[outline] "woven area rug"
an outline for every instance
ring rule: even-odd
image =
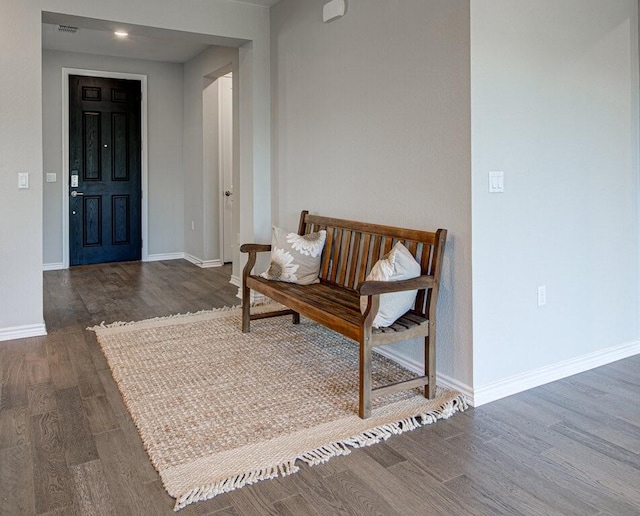
[[[295,473],[298,469],[297,460],[313,465],[350,452],[350,448],[371,445],[389,437],[450,416],[467,407],[464,398],[456,392],[438,387],[436,400],[427,400],[416,390],[374,399],[372,417],[366,420],[358,418],[358,345],[304,318],[300,325],[292,325],[288,316],[252,322],[251,333],[241,334],[241,310],[233,308],[131,323],[117,323],[90,328],[95,332],[128,409],[137,427],[152,462],[159,473],[167,492],[176,499],[175,509],[263,480]],[[407,379],[415,375],[374,352],[374,385]]]

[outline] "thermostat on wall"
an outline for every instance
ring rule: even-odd
[[[342,17],[345,13],[345,0],[332,0],[324,5],[323,10],[323,21],[328,22],[340,17]]]

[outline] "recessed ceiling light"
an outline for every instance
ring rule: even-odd
[[[117,37],[124,38],[128,36],[128,32],[124,31],[114,31],[114,33]]]

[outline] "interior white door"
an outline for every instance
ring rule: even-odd
[[[235,242],[233,224],[233,213],[234,193],[232,176],[233,164],[233,106],[232,75],[228,74],[219,79],[219,150],[223,208],[222,213],[223,218],[222,245],[223,262],[227,263],[232,261]]]

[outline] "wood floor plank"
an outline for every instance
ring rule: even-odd
[[[610,458],[614,459],[617,464],[623,464],[640,471],[640,454],[635,453],[613,443],[589,432],[579,428],[574,424],[570,422],[564,422],[553,425],[551,429],[594,451],[598,452]],[[640,440],[640,428],[638,428],[637,436]]]
[[[259,492],[252,488],[255,486],[247,486],[233,492],[233,503],[232,507],[235,512],[243,516],[276,516],[277,513],[273,510],[269,501]]]
[[[27,407],[18,407],[20,408],[4,409],[0,410],[0,450],[30,444],[31,440],[29,417],[29,412]]]
[[[420,436],[424,434],[421,430],[418,434],[412,435],[416,432],[410,432],[402,436],[402,439],[391,439],[386,443],[398,453],[413,461],[419,462],[430,475],[439,482],[444,482],[464,474],[466,470],[466,465],[462,459],[455,454],[450,454],[444,450],[444,440],[435,436],[429,436],[429,440],[420,440]]]
[[[360,478],[351,471],[347,471],[322,479],[322,483],[337,497],[343,500],[354,514],[365,514],[373,516],[390,516],[407,514],[401,509],[398,511],[393,507],[380,495],[375,490],[371,488]]]
[[[79,389],[76,387],[55,392],[58,412],[62,416],[61,427],[61,431],[64,439],[64,443],[66,463],[70,466],[76,465],[95,460],[98,458],[97,450],[91,432],[89,421],[85,411]]]
[[[69,355],[76,378],[78,387],[83,398],[105,395],[104,389],[99,377],[86,342],[84,333],[80,332],[66,334],[65,338]]]
[[[29,443],[5,449],[0,449],[0,515],[35,515],[34,497],[33,472],[33,459],[31,453],[31,448]]]
[[[621,494],[626,499],[640,508],[640,491],[638,487],[640,483],[640,470],[618,462],[614,459],[577,442],[564,442],[542,453],[545,457],[569,470],[578,478],[595,480],[610,491]],[[598,464],[597,469],[592,466]]]
[[[461,500],[468,505],[478,508],[482,514],[493,515],[512,515],[517,514],[522,515],[526,514],[505,503],[503,497],[497,496],[491,489],[487,489],[485,485],[476,483],[470,478],[465,475],[461,475],[453,479],[446,481],[444,484],[451,492],[453,496]]]
[[[273,508],[274,512],[280,516],[321,516],[306,500],[301,494],[296,494],[296,495],[289,497],[274,503]]]
[[[511,423],[519,422],[520,427],[528,427],[527,430],[531,430],[540,425],[544,424],[551,430],[555,424],[570,424],[581,430],[599,437],[614,445],[619,446],[634,453],[640,453],[640,427],[634,425],[616,417],[597,415],[566,410],[555,404],[531,394],[524,393],[521,397],[509,399],[508,403],[501,403],[503,417],[508,418]],[[557,434],[551,431],[541,438],[552,444],[557,438]],[[556,414],[563,417],[556,417],[545,419],[544,415]],[[531,426],[533,420],[537,425]]]
[[[508,481],[490,489],[495,492],[502,492],[504,496],[509,497],[518,493],[526,493],[524,498],[528,498],[532,507],[538,506],[538,511],[549,514],[554,512],[565,515],[585,516],[599,514],[599,509],[575,496],[574,491],[561,488],[555,482],[550,482],[536,470],[528,466],[526,461],[514,460],[512,456],[502,451],[506,439],[500,438],[489,441],[478,440],[474,435],[461,435],[446,441],[447,451],[459,454],[469,464],[466,475],[470,479],[481,479],[485,484],[484,479],[504,478]],[[523,498],[520,494],[517,498]]]
[[[60,390],[72,387],[77,386],[77,380],[73,369],[62,333],[57,333],[49,337],[47,344],[47,352],[49,364],[49,368],[52,381],[56,388]]]
[[[84,408],[89,422],[91,433],[96,434],[118,428],[119,424],[116,416],[112,409],[110,404],[106,396],[94,396],[96,397],[86,398],[83,401]]]
[[[102,469],[102,463],[98,460],[76,465],[70,468],[74,483],[79,513],[95,516],[116,516],[114,504],[111,494]]]
[[[128,413],[126,406],[125,406],[118,388],[113,379],[110,370],[99,370],[98,375],[105,391],[105,395],[110,405],[112,412],[117,416]]]
[[[411,461],[407,461],[391,466],[388,470],[409,489],[422,498],[423,504],[422,514],[437,516],[465,515],[470,516],[483,516],[487,514],[481,508],[466,503],[457,497],[448,489],[425,471],[419,463]]]
[[[296,488],[298,492],[302,494],[309,504],[315,508],[321,515],[340,514],[349,514],[350,509],[344,500],[331,489],[325,480],[329,478],[334,478],[338,473],[330,474],[326,474],[325,467],[336,461],[342,465],[336,469],[340,472],[346,472],[348,468],[342,466],[345,462],[345,457],[339,457],[322,466],[312,467],[301,465],[299,472],[288,477]]]
[[[402,514],[418,514],[426,512],[428,505],[424,491],[417,493],[411,489],[401,480],[385,467],[375,460],[366,452],[369,448],[374,449],[379,445],[375,445],[349,455],[346,461],[351,472],[371,489],[384,499],[391,507],[402,508]],[[389,466],[397,465],[405,461],[394,461]]]
[[[138,431],[129,414],[117,415],[119,427],[125,437],[126,443],[128,447],[128,451],[138,475],[143,483],[155,482],[159,479],[159,475],[153,466],[140,437]]]
[[[2,377],[2,386],[0,404],[0,410],[23,407],[28,406],[26,366],[25,355],[5,355],[0,366],[3,370]]]
[[[34,385],[30,385],[27,390],[28,400],[28,409],[30,415],[41,414],[52,411],[56,409],[56,404],[55,387],[51,381],[44,383],[39,383]]]
[[[119,430],[105,432],[95,435],[94,438],[98,453],[114,504],[117,514],[138,515],[163,514],[166,510],[159,499],[143,495],[146,491],[144,484],[138,474],[135,465],[135,459],[131,457],[129,445],[123,432]]]
[[[574,468],[573,464],[567,462],[566,467],[558,462],[547,458],[544,454],[538,455],[527,452],[522,452],[516,444],[501,439],[484,444],[489,449],[493,448],[492,456],[499,457],[501,453],[518,458],[521,464],[526,466],[557,486],[558,492],[572,493],[575,499],[602,512],[606,507],[621,516],[637,516],[640,507],[627,500],[623,497],[601,485],[597,478],[583,475]],[[597,468],[597,463],[592,466]],[[532,480],[537,477],[531,476]]]
[[[42,357],[25,360],[25,366],[27,378],[27,385],[31,386],[47,382],[49,382],[51,377],[50,374],[48,358],[46,356]]]
[[[215,512],[209,514],[212,516],[239,516],[238,512],[232,507],[227,507]]]
[[[386,442],[382,442],[374,446],[369,446],[362,449],[363,453],[364,453],[374,460],[384,468],[387,468],[393,465],[407,460],[404,456],[398,453],[392,448],[388,446]]]
[[[60,419],[56,410],[48,413],[31,416],[30,421],[32,440],[35,503],[36,513],[43,513],[73,505],[74,501],[74,495],[73,482],[65,458],[65,444],[63,434],[60,427]]]

